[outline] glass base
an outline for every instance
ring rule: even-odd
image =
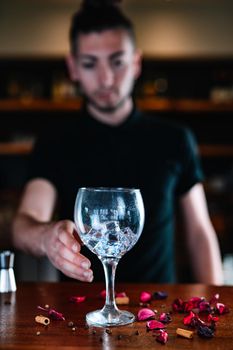
[[[107,311],[103,309],[102,310],[98,310],[91,312],[86,315],[86,321],[89,326],[103,327],[120,326],[129,324],[135,321],[135,316],[131,313],[127,311],[121,311],[119,310]]]

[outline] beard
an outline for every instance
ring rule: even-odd
[[[83,93],[84,100],[85,98],[86,103],[92,106],[97,110],[102,113],[106,113],[107,114],[115,112],[123,106],[125,102],[128,98],[131,95],[129,94],[120,100],[114,105],[110,105],[102,106],[98,104],[95,100],[88,96],[84,94]]]
[[[102,113],[108,114],[116,112],[117,110],[121,108],[128,99],[128,98],[132,96],[132,94],[134,85],[132,82],[132,85],[129,90],[129,92],[114,104],[110,104],[105,106],[100,105],[95,99],[90,96],[87,95],[80,85],[79,87],[79,91],[84,100],[86,105],[89,105],[93,107],[98,111]]]

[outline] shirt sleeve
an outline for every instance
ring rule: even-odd
[[[188,129],[184,129],[184,131],[181,137],[181,142],[179,148],[180,153],[181,171],[179,179],[177,183],[176,192],[177,195],[180,196],[184,194],[190,190],[194,185],[204,180],[204,176],[199,155],[197,143],[195,138],[192,132]]]

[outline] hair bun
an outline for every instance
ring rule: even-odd
[[[121,1],[122,0],[83,0],[82,7],[83,8],[97,8],[106,7],[110,7],[118,5]]]

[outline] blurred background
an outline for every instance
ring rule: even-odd
[[[233,244],[233,140],[231,122],[233,115],[233,0],[123,0],[123,7],[135,24],[138,46],[143,52],[143,73],[135,86],[135,100],[140,108],[152,114],[157,113],[164,117],[189,126],[195,132],[206,178],[204,183],[211,218],[217,232],[224,264],[225,276],[225,284],[233,284]],[[80,99],[78,89],[69,81],[65,65],[65,56],[69,50],[68,33],[71,16],[81,1],[69,0],[1,0],[0,5],[0,249],[12,247],[9,238],[11,220],[17,207],[23,184],[27,176],[29,156],[37,135],[47,128],[59,125],[59,121],[68,116],[74,117],[80,106]],[[179,280],[183,282],[192,281],[185,249],[185,242],[178,218],[177,223],[177,259]],[[47,276],[42,263],[35,259],[34,263],[27,264],[27,270],[18,272],[19,279],[35,279],[42,275]],[[23,263],[17,263],[16,268],[29,261],[27,257],[21,257]],[[52,278],[51,270],[48,274],[48,278]]]

